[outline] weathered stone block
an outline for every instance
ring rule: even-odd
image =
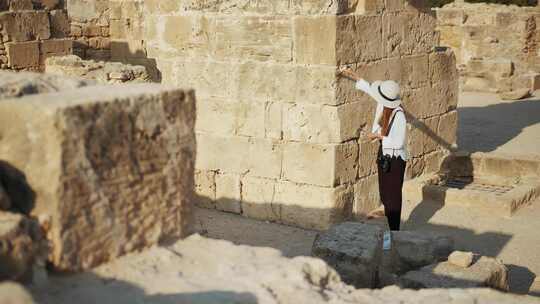
[[[228,174],[223,173],[219,173],[215,175],[216,198],[216,208],[223,211],[240,214],[242,212],[241,199],[242,188],[241,179],[240,175]]]
[[[316,144],[292,143],[283,144],[283,179],[298,183],[304,183],[321,186],[331,187],[355,181],[357,174],[358,145],[354,142],[339,144]]]
[[[64,38],[70,36],[70,28],[71,28],[68,16],[66,10],[53,10],[49,12],[49,20],[50,24],[51,38]]]
[[[399,278],[399,285],[403,288],[412,288],[416,289],[425,288],[475,288],[490,287],[504,291],[508,291],[508,270],[503,264],[495,259],[486,257],[482,257],[470,267],[466,268],[454,265],[449,262],[444,262],[427,266],[417,271],[412,271]]]
[[[9,66],[12,68],[21,69],[23,68],[38,67],[40,63],[40,51],[39,47],[40,45],[39,41],[34,41],[30,42],[11,42],[6,44],[7,53]]]
[[[336,106],[324,106],[305,104],[291,104],[284,107],[284,118],[283,135],[285,140],[313,143],[341,143],[358,137],[362,127],[365,123],[362,119],[364,115],[364,104],[360,102],[354,102]]]
[[[51,217],[52,225],[49,236],[52,246],[50,258],[55,267],[62,270],[86,269],[128,252],[153,245],[163,238],[183,236],[189,231],[191,205],[193,198],[193,184],[195,140],[194,132],[195,104],[193,93],[148,84],[144,85],[126,85],[123,91],[114,86],[104,87],[90,87],[52,94],[27,96],[19,99],[3,100],[0,104],[0,132],[4,135],[0,141],[0,158],[23,172],[35,194],[35,207],[32,212],[36,215],[46,214]]]
[[[452,111],[440,117],[438,130],[438,134],[443,141],[447,144],[454,145],[457,141],[457,133],[458,115],[457,111]]]
[[[467,21],[467,16],[464,10],[465,9],[457,9],[441,8],[436,11],[437,17],[437,21],[438,25],[450,25],[452,26],[459,25],[463,24],[466,19]]]
[[[196,205],[202,207],[210,209],[215,209],[216,191],[216,185],[215,172],[209,171],[204,171],[196,170],[195,175],[195,191],[196,197],[195,201]]]
[[[19,11],[15,12],[0,13],[0,24],[2,27],[2,33],[5,40],[17,42],[23,42],[37,39],[42,40],[50,39],[51,35],[50,26],[48,13],[44,11]]]
[[[73,54],[73,41],[70,39],[55,39],[53,40],[46,40],[40,42],[40,59],[42,63],[48,58],[54,56],[65,56]]]
[[[378,175],[370,175],[359,180],[354,186],[354,203],[353,212],[355,217],[360,218],[364,218],[370,212],[374,210],[381,205],[381,202],[379,194],[379,190]]]
[[[454,265],[459,266],[465,268],[469,267],[473,262],[474,254],[471,252],[455,251],[450,254],[448,258],[448,262]]]
[[[452,239],[448,237],[434,233],[407,231],[392,232],[392,247],[394,258],[394,271],[400,274],[447,259],[451,252],[453,252],[454,243]]]
[[[373,61],[384,57],[384,52],[383,43],[378,42],[382,40],[382,24],[383,20],[380,15],[346,15],[337,17],[336,55],[338,64],[347,64],[360,62]]]
[[[332,227],[327,231],[318,235],[314,242],[311,255],[321,258],[336,270],[340,275],[343,281],[358,288],[375,288],[377,283],[378,275],[378,269],[381,261],[382,249],[382,230],[378,226],[359,223],[347,222]]]
[[[282,152],[281,144],[271,140],[241,137],[222,137],[209,134],[199,133],[197,137],[198,149],[199,153],[197,157],[197,162],[196,167],[201,170],[220,171],[229,173],[244,174],[257,177],[274,178],[279,178],[281,173]]]
[[[336,27],[337,16],[298,16],[293,18],[294,36],[294,62],[302,64],[336,64],[336,47],[337,37],[341,34]]]

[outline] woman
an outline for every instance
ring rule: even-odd
[[[390,230],[395,231],[400,230],[400,222],[402,207],[402,191],[406,162],[408,158],[406,147],[407,124],[405,114],[401,107],[400,92],[400,86],[394,81],[376,81],[371,84],[348,70],[342,73],[356,81],[356,89],[363,91],[374,99],[377,103],[374,122],[371,132],[367,137],[373,140],[379,140],[380,144],[377,160],[378,166],[379,194],[384,207],[384,214],[387,218]],[[389,249],[390,245],[390,233],[386,232],[384,236],[384,245],[385,249]]]

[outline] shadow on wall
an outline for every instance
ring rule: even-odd
[[[140,65],[146,67],[147,71],[150,75],[153,82],[161,83],[162,79],[162,75],[160,70],[158,68],[156,59],[148,57],[146,52],[144,46],[140,45],[130,45],[130,43],[121,41],[111,41],[111,61],[125,63],[123,64]]]
[[[507,143],[520,134],[524,128],[540,123],[540,101],[538,98],[511,102],[503,102],[482,107],[466,107],[458,108],[459,117],[458,132],[458,141],[459,147],[470,152],[490,152]]]
[[[10,211],[29,215],[35,206],[35,202],[36,194],[28,183],[24,173],[7,162],[0,160],[0,183],[11,203]]]

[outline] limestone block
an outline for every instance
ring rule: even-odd
[[[524,99],[530,96],[531,94],[530,90],[531,89],[528,88],[524,89],[519,89],[512,91],[499,93],[499,97],[503,100],[517,100]]]
[[[360,130],[365,123],[362,121],[363,113],[363,104],[359,102],[354,102],[336,106],[324,106],[305,104],[291,104],[284,107],[284,116],[283,135],[285,140],[298,141],[312,143],[341,143],[359,137]]]
[[[372,61],[384,57],[384,45],[380,42],[382,38],[382,24],[383,20],[380,15],[345,15],[337,17],[337,37],[336,54],[338,64],[343,64]]]
[[[437,48],[435,52],[431,53],[429,56],[429,77],[432,83],[444,82],[448,82],[455,81],[458,77],[456,66],[456,58],[453,52],[450,48]]]
[[[242,213],[241,200],[242,187],[240,175],[228,174],[223,173],[219,173],[215,175],[216,198],[216,208],[223,211],[240,214]]]
[[[290,18],[278,16],[274,17],[260,16],[256,17],[246,16],[226,16],[224,15],[216,18],[215,23],[215,44],[213,50],[213,57],[218,60],[230,60],[231,58],[244,59],[249,59],[259,61],[291,62],[293,45],[291,24]]]
[[[471,252],[455,251],[450,254],[448,258],[448,262],[454,265],[459,266],[465,268],[469,267],[473,262],[474,254]]]
[[[253,136],[251,137],[265,138],[266,126],[271,125],[271,121],[266,122],[266,104],[257,102],[229,102],[215,98],[207,98],[199,100],[197,108],[198,117],[195,130],[224,136],[230,135]],[[281,126],[274,126],[277,128]]]
[[[16,12],[12,12],[0,13],[0,24],[2,27],[2,33],[5,39],[7,38],[8,41],[21,42],[38,39],[43,40],[49,39],[51,36],[50,26],[48,13],[44,11],[18,11]]]
[[[456,26],[459,25],[463,24],[466,19],[467,21],[467,16],[466,12],[462,9],[457,9],[441,8],[436,11],[437,17],[437,21],[438,25]]]
[[[53,39],[40,42],[40,59],[44,64],[45,59],[55,56],[65,56],[73,54],[73,41],[70,39]]]
[[[179,237],[189,232],[191,203],[193,199],[193,168],[195,148],[194,126],[195,114],[193,93],[155,85],[125,85],[123,91],[114,86],[91,87],[43,95],[33,95],[18,99],[5,100],[0,103],[0,131],[3,135],[0,144],[0,158],[24,173],[35,195],[34,215],[46,214],[51,217],[50,239],[52,247],[50,258],[54,266],[61,270],[77,270],[89,268],[128,252],[153,245],[165,237]]]
[[[365,218],[366,215],[381,205],[381,202],[379,194],[379,190],[378,175],[371,175],[361,179],[355,184],[354,189],[354,205],[353,210],[355,217],[360,218]]]
[[[38,2],[41,7],[48,10],[53,10],[57,8],[58,8],[61,3],[61,0],[39,0]]]
[[[326,229],[331,225],[348,218],[351,214],[353,199],[353,189],[349,187],[328,188],[276,180],[247,177],[242,179],[242,211],[245,216],[262,220],[267,220],[310,229]]]
[[[416,88],[423,87],[427,85],[429,80],[428,55],[415,55],[417,56],[403,57],[401,63],[401,78],[399,82],[402,89],[411,88]]]
[[[351,142],[342,144],[316,144],[294,143],[290,142],[283,145],[283,179],[290,181],[300,183],[331,187],[346,183],[355,181],[357,173],[358,146],[355,142]]]
[[[74,21],[83,23],[87,21],[99,20],[105,13],[109,8],[109,0],[96,0],[92,1],[82,0],[70,0],[66,2],[67,10],[69,14],[70,19]]]
[[[457,111],[452,111],[448,113],[441,116],[440,118],[438,130],[438,134],[444,142],[445,144],[449,144],[451,145],[457,143],[457,133],[458,115]]]
[[[180,16],[166,16],[163,21],[156,20],[157,22],[164,22],[162,38],[165,46],[171,49],[169,52],[173,52],[177,55],[188,56],[209,56],[216,36],[214,23],[208,17],[201,15],[184,15]],[[152,39],[151,36],[145,39]],[[153,26],[159,26],[159,24]]]
[[[424,13],[420,13],[411,11],[396,13],[389,13],[383,16],[382,22],[383,26],[382,31],[382,40],[384,44],[384,57],[398,57],[401,55],[409,55],[421,53],[429,53],[433,46],[438,45],[438,35],[435,29],[436,23],[434,16]]]
[[[34,304],[32,297],[28,291],[21,285],[11,282],[4,282],[0,284],[0,304]],[[20,0],[15,0],[18,1]]]
[[[18,280],[27,279],[31,274],[32,268],[40,249],[40,243],[42,240],[41,232],[37,223],[21,214],[12,213],[0,211],[0,280]]]
[[[343,34],[337,30],[337,20],[336,16],[297,16],[293,18],[294,38],[294,62],[302,64],[336,64],[336,50],[337,36]]]
[[[12,11],[25,10],[29,10],[33,9],[33,5],[32,0],[1,0],[0,3],[0,12],[3,11]]]
[[[61,9],[56,10],[49,11],[49,20],[50,24],[51,38],[64,38],[70,36],[70,24],[68,16],[66,11]]]
[[[359,148],[358,171],[358,177],[361,178],[372,175],[377,173],[377,166],[376,162],[377,154],[379,147],[379,142],[370,140],[365,137],[359,138]]]
[[[375,288],[377,283],[378,266],[381,262],[382,248],[382,230],[378,226],[351,222],[346,222],[331,227],[328,231],[317,235],[312,248],[312,255],[321,258],[338,272],[341,278],[345,283],[353,285],[358,288]]]
[[[40,42],[38,41],[33,41],[31,42],[11,42],[6,44],[8,60],[10,67],[19,69],[22,68],[38,67],[40,63],[40,48],[39,50]]]
[[[271,140],[242,137],[224,137],[202,133],[198,133],[197,137],[198,149],[198,154],[196,164],[197,169],[249,175],[257,177],[274,178],[279,178],[281,174],[282,153],[282,149],[280,144]]]
[[[392,245],[394,264],[394,269],[396,273],[400,274],[447,259],[451,252],[453,252],[454,243],[452,239],[448,237],[434,233],[410,231],[397,231],[392,233]]]
[[[210,209],[215,209],[216,193],[216,187],[215,172],[207,171],[195,170],[195,183],[196,205],[202,207]]]
[[[400,278],[399,285],[403,288],[412,288],[416,289],[423,288],[475,288],[490,287],[504,291],[508,291],[508,270],[503,264],[495,259],[486,257],[482,257],[468,268],[454,265],[449,262],[444,262],[427,266],[417,271],[411,271]]]
[[[277,201],[278,189],[280,189],[278,185],[278,181],[270,179],[252,178],[244,178],[242,181],[242,210],[244,215],[250,218],[261,220],[267,220],[277,222],[282,222],[282,210],[286,202]],[[296,202],[300,205],[301,202]]]
[[[176,77],[175,82],[171,84],[181,87],[190,87],[195,89],[200,99],[207,97],[218,97],[227,100],[233,100],[239,95],[238,92],[239,87],[238,82],[238,65],[222,62],[206,61],[189,60],[185,61],[175,61],[174,73],[177,75],[194,75],[191,77]]]

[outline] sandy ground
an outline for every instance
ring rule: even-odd
[[[499,152],[517,155],[540,155],[540,91],[536,91],[533,97],[518,101],[502,101],[495,94],[479,93],[465,93],[461,94],[458,107],[459,122],[458,131],[458,145],[460,149],[472,152]]]

